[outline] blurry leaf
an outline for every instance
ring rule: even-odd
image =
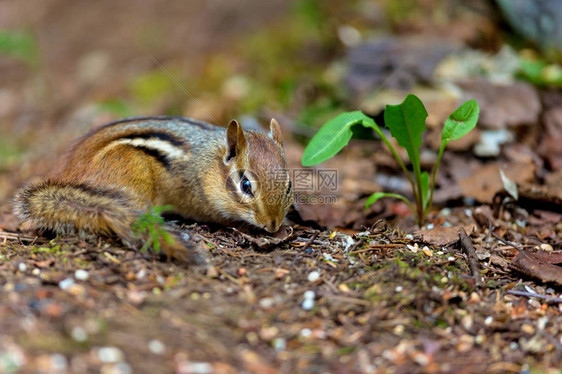
[[[403,147],[408,151],[409,158],[413,165],[415,170],[419,168],[419,151],[422,141],[422,133],[426,130],[425,121],[428,114],[421,100],[414,95],[409,94],[401,104],[397,105],[387,105],[384,114],[385,123],[392,135],[398,142]]]
[[[4,30],[0,30],[0,54],[4,54],[20,60],[22,61],[31,67],[35,67],[38,63],[39,57],[38,59],[39,53],[38,47],[35,37],[29,33]]]
[[[480,110],[478,104],[475,100],[468,100],[456,109],[446,120],[441,136],[442,142],[447,143],[452,140],[457,140],[459,139],[468,133],[476,126],[478,119]]]
[[[131,83],[130,90],[135,99],[142,104],[148,104],[156,101],[166,94],[174,91],[175,87],[174,83],[168,74],[162,70],[158,69],[139,76]]]
[[[116,115],[120,117],[129,117],[133,115],[134,111],[131,109],[130,104],[123,100],[117,99],[111,99],[113,100],[108,100],[98,103],[99,109],[104,112],[108,112]]]
[[[378,192],[377,192],[368,197],[365,204],[365,208],[367,208],[378,200],[385,197],[390,198],[394,198],[399,199],[407,203],[414,212],[416,210],[415,209],[412,203],[405,197],[399,194],[394,193]]]
[[[521,58],[520,63],[520,70],[518,76],[536,85],[542,85],[562,87],[562,67],[557,64],[547,64],[544,60],[538,59],[539,60],[525,58]]]
[[[518,200],[518,192],[517,185],[504,174],[503,170],[500,169],[500,174],[503,185],[506,192],[516,200]]]
[[[351,129],[354,125],[361,124],[366,127],[370,127],[374,125],[374,121],[360,111],[353,111],[340,114],[322,126],[310,141],[305,150],[302,159],[302,166],[311,166],[326,161],[338,153],[341,149],[347,145],[353,134]]]
[[[18,163],[23,155],[23,150],[11,139],[7,139],[0,137],[0,172]]]

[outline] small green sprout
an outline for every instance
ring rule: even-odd
[[[345,112],[337,116],[323,125],[311,140],[306,148],[302,158],[302,166],[310,166],[318,164],[331,158],[347,145],[352,136],[352,128],[360,123],[363,127],[373,129],[388,148],[404,172],[411,185],[415,201],[412,202],[405,197],[395,193],[378,192],[371,195],[366,202],[366,208],[379,199],[385,197],[397,198],[406,202],[416,214],[416,223],[422,226],[432,206],[437,171],[446,145],[452,140],[457,140],[472,130],[476,125],[479,114],[479,106],[475,100],[469,100],[464,103],[451,114],[445,122],[441,137],[441,144],[436,162],[430,175],[427,171],[421,171],[420,152],[423,133],[426,129],[425,122],[428,114],[421,100],[410,93],[400,105],[387,105],[384,114],[385,123],[391,134],[397,141],[399,145],[406,149],[413,169],[413,174],[408,170],[387,138],[374,120],[360,111]]]
[[[169,244],[173,244],[174,242],[170,234],[162,227],[166,225],[161,213],[174,209],[172,205],[166,205],[162,206],[155,206],[151,208],[145,213],[139,216],[137,220],[133,223],[132,228],[136,236],[143,237],[146,232],[147,239],[139,251],[144,252],[151,248],[153,249],[155,253],[160,253],[162,240]]]

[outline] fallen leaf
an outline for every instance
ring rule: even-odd
[[[453,227],[437,227],[432,229],[420,230],[414,232],[415,238],[427,244],[439,246],[446,246],[454,243],[459,240],[459,230],[460,226],[455,226]],[[475,229],[475,225],[464,226],[464,227],[468,234],[469,234]]]

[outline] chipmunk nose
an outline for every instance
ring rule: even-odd
[[[272,233],[274,233],[278,231],[278,229],[279,225],[276,220],[273,220],[269,222],[269,223],[265,228],[266,231]]]

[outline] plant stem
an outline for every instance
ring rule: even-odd
[[[390,142],[386,137],[380,128],[373,122],[369,124],[378,135],[385,144],[392,154],[400,166],[407,177],[411,185],[413,195],[416,196],[417,194],[417,189],[414,181],[411,176],[410,173],[401,159]]]
[[[417,215],[416,222],[420,227],[424,220],[424,212],[422,191],[421,184],[421,168],[420,161],[419,150],[414,150],[412,157],[413,158],[412,162],[413,166],[415,180],[415,184],[417,185],[416,193],[415,198],[416,196]]]
[[[438,157],[432,171],[432,173],[430,185],[430,195],[428,203],[426,208],[424,212],[424,219],[431,209],[432,209],[433,195],[435,187],[435,183],[437,171],[441,161],[444,151],[445,147],[448,143],[446,141],[442,141],[438,154]]]

